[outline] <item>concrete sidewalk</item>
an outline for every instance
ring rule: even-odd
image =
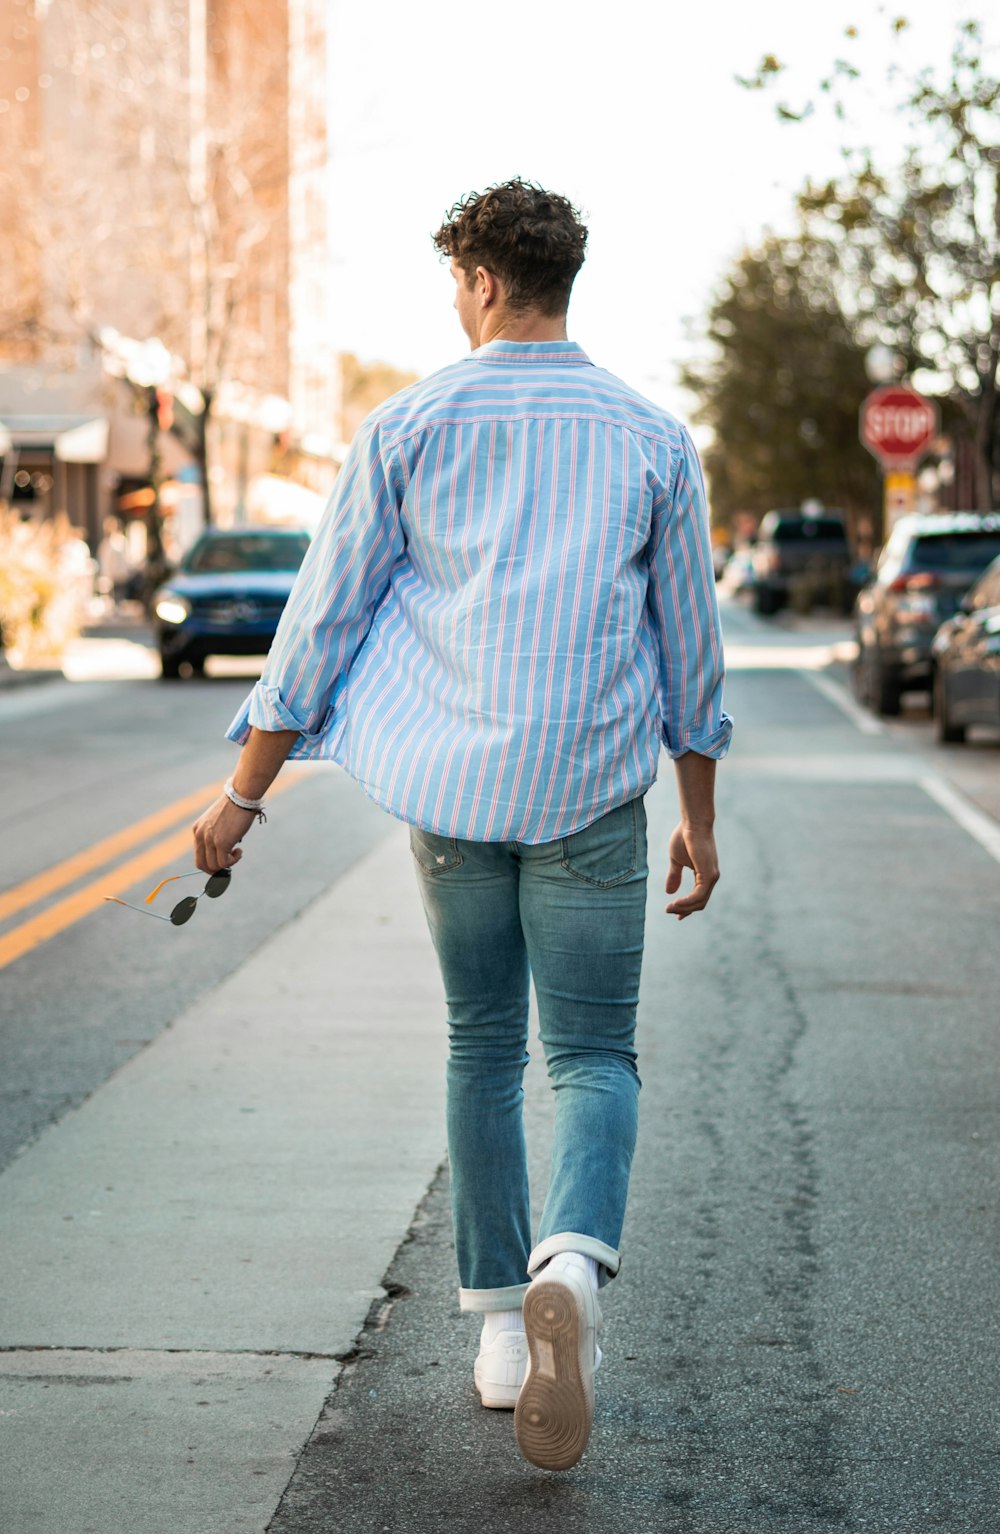
[[[134,606],[125,611],[117,610],[102,616],[96,616],[82,627],[79,636],[68,644],[59,662],[40,667],[14,667],[0,647],[0,692],[66,679],[79,680],[101,677],[143,678],[157,676],[159,671],[152,626],[141,612]]]
[[[4,1294],[0,1404],[3,1475],[0,1521],[4,1534],[108,1534],[258,1534],[268,1523],[326,1398],[373,1305],[385,1299],[382,1279],[443,1157],[443,1000],[409,863],[405,831],[388,821],[386,838],[338,884],[34,1145],[0,1177],[0,1291]]]
[[[54,668],[42,670],[38,669],[23,670],[11,666],[0,651],[0,691],[29,686],[63,678],[63,672],[59,669]]]

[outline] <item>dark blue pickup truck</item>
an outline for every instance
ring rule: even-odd
[[[821,604],[849,611],[854,594],[850,582],[852,562],[844,521],[840,512],[808,504],[804,508],[769,511],[762,519],[753,551],[754,580],[753,585],[755,609],[762,615],[772,614],[784,607],[793,594],[808,606]]]

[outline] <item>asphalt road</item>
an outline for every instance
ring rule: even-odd
[[[508,1416],[480,1410],[469,1379],[475,1325],[457,1313],[444,1169],[386,1278],[395,1303],[376,1314],[305,1450],[269,1534],[329,1530],[582,1531],[598,1527],[644,1534],[799,1534],[819,1529],[993,1534],[998,1525],[997,1314],[997,932],[1000,890],[998,863],[933,802],[919,780],[931,764],[898,748],[896,735],[862,735],[802,673],[747,667],[743,656],[729,688],[739,743],[721,774],[720,831],[724,876],[706,918],[666,927],[652,895],[641,1013],[642,1124],[620,1278],[606,1293],[607,1339],[594,1438],[581,1464],[563,1476],[544,1475],[519,1460]],[[532,1141],[536,1184],[543,1184],[547,1119],[535,1065]],[[796,643],[735,613],[728,629],[752,648]],[[663,849],[673,813],[669,793],[650,795],[650,847]]]
[[[103,903],[12,962],[5,962],[3,942],[32,921],[42,922],[82,881],[71,877],[40,900],[29,900],[0,923],[0,1167],[146,1046],[197,997],[212,988],[339,878],[386,832],[386,819],[341,773],[320,772],[303,779],[275,802],[268,825],[252,829],[229,893],[217,902],[202,901],[193,920],[208,942],[126,910]],[[209,803],[233,768],[238,753],[223,735],[251,683],[244,677],[166,685],[154,680],[55,682],[0,694],[0,900],[42,873],[181,802]],[[184,833],[198,812],[191,807],[166,825],[180,843],[133,883],[120,881],[124,854],[96,862],[89,879],[102,892],[137,901],[165,874],[194,870]],[[136,852],[160,842],[151,832],[134,843]]]
[[[257,1528],[270,1534],[560,1531],[602,1528],[646,1534],[801,1534],[821,1530],[994,1534],[998,1526],[997,1313],[998,1073],[996,936],[1000,914],[1000,744],[985,736],[964,752],[933,749],[919,711],[884,730],[863,722],[842,685],[843,625],[764,625],[736,609],[727,615],[736,746],[720,774],[720,844],[724,876],[707,913],[679,926],[662,916],[663,853],[674,810],[668,770],[650,795],[651,898],[640,1020],[641,1130],[620,1277],[606,1293],[606,1339],[594,1438],[579,1466],[562,1476],[544,1475],[519,1460],[508,1414],[482,1411],[470,1383],[476,1326],[457,1311],[444,1165],[407,1219],[367,1325],[319,1395],[278,1494],[255,1515],[234,1501],[232,1521],[190,1500],[154,1517],[132,1493],[130,1533]],[[225,901],[198,913],[215,942],[163,943],[185,935],[108,906],[91,912],[0,970],[5,1144],[9,1157],[31,1145],[193,1002],[245,966],[260,943],[337,886],[386,833],[386,820],[338,773],[310,776],[279,798]],[[244,684],[212,680],[169,690],[139,680],[0,699],[4,887],[10,888],[227,772],[232,753],[219,738]],[[529,1134],[536,1196],[543,1190],[550,1112],[540,1065],[529,1067]],[[37,1503],[8,1515],[9,1534],[50,1527],[78,1534],[71,1507],[46,1523]],[[359,1163],[382,1147],[392,1125],[374,1115],[355,1132]],[[386,1101],[393,1114],[420,1109],[386,1056]],[[56,893],[0,926],[0,940],[59,899]],[[385,977],[403,995],[407,976]]]

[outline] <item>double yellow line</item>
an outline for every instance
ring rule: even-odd
[[[112,889],[123,891],[191,851],[191,818],[205,809],[220,792],[219,782],[213,782],[87,848],[0,895],[0,923],[19,914],[99,868],[106,869],[101,877],[20,923],[0,939],[0,970],[98,908]],[[169,826],[174,828],[171,833],[112,869],[106,866]],[[269,800],[303,779],[287,769],[269,790]],[[177,821],[186,823],[177,829]]]

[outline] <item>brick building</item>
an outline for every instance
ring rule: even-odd
[[[151,460],[168,512],[174,495],[201,500],[197,425],[207,398],[209,489],[214,519],[225,524],[246,515],[248,484],[279,462],[282,471],[323,492],[335,473],[340,402],[339,366],[329,316],[325,0],[9,0],[0,15],[0,214],[9,239],[0,284],[0,494],[40,517],[64,509],[94,547],[108,512],[130,517],[148,503]]]

